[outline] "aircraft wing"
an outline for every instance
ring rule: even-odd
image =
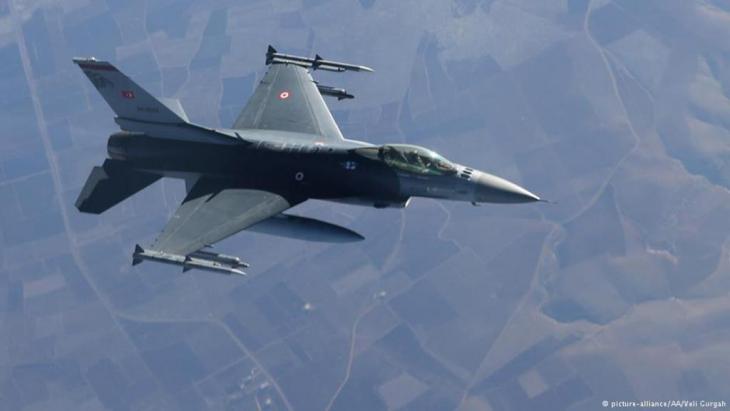
[[[268,191],[231,186],[227,180],[217,180],[201,178],[192,188],[162,232],[150,248],[150,250],[178,256],[186,256],[197,251],[206,246],[211,245],[272,216],[276,215],[298,203],[298,201],[293,201],[280,194]]]
[[[268,71],[256,89],[253,95],[233,125],[233,129],[257,129],[287,131],[298,133],[291,135],[309,142],[338,142],[344,139],[311,75],[306,68],[296,64],[275,63],[270,66]]]

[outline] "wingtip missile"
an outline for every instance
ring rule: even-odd
[[[207,252],[198,251],[199,254],[192,253],[191,255],[184,256],[153,249],[145,249],[137,244],[133,253],[133,266],[145,260],[181,266],[184,273],[194,268],[228,275],[235,274],[235,275],[248,276],[238,267],[248,267],[249,265],[241,261],[238,257],[228,256]],[[212,259],[217,256],[219,259]]]
[[[266,55],[266,64],[276,63],[297,64],[312,68],[314,70],[321,70],[337,72],[351,71],[362,72],[374,72],[372,68],[365,66],[346,63],[336,61],[326,60],[318,54],[313,58],[281,53],[269,45]]]
[[[314,70],[321,70],[335,72],[343,72],[347,70],[341,67],[336,67],[324,65],[314,65],[312,66]]]
[[[312,68],[316,70],[338,71],[342,72],[343,71],[370,72],[371,73],[375,71],[371,68],[366,66],[327,60],[325,60],[320,57],[319,59],[315,59],[312,64]]]
[[[239,257],[223,254],[217,253],[210,251],[203,250],[199,250],[192,253],[188,256],[195,258],[220,262],[220,263],[228,265],[234,268],[242,267],[246,268],[250,267],[248,263],[242,261]]]
[[[187,256],[183,263],[183,270],[195,268],[229,275],[234,274],[236,275],[247,276],[246,273],[234,267],[221,263],[217,261],[191,257]]]

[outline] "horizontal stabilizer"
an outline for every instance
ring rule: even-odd
[[[135,170],[118,161],[107,159],[102,167],[94,167],[75,203],[80,212],[99,214],[105,211],[150,185],[162,177],[161,176]]]

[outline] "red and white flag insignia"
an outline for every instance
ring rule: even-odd
[[[121,95],[123,98],[130,99],[134,99],[135,97],[134,92],[130,90],[123,90],[122,92],[121,90]]]

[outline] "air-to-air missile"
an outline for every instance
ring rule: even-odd
[[[370,67],[328,60],[324,59],[318,54],[313,58],[299,56],[281,53],[278,53],[276,49],[269,45],[266,55],[266,65],[271,64],[273,62],[297,64],[306,67],[310,67],[315,70],[321,70],[339,72],[347,71],[366,72],[373,72],[374,70]]]
[[[233,274],[244,276],[248,275],[236,267],[248,267],[248,264],[242,262],[236,257],[230,256],[204,251],[198,251],[187,256],[178,255],[151,249],[145,249],[136,244],[133,256],[133,265],[139,264],[142,260],[147,260],[182,266],[184,272],[194,268],[230,275]]]
[[[189,256],[195,258],[214,261],[230,266],[234,268],[242,267],[246,268],[250,265],[242,261],[239,257],[202,250],[200,250],[190,254]]]

